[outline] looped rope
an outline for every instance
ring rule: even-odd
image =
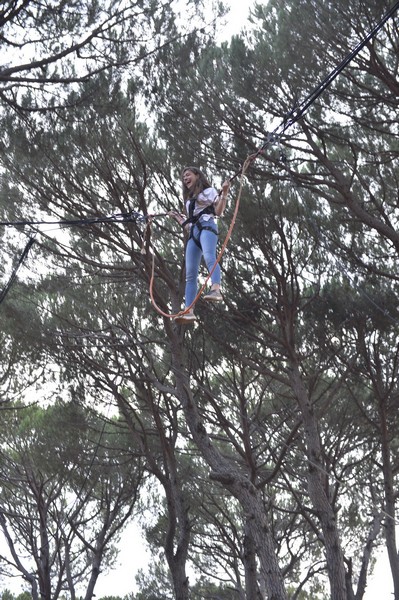
[[[155,255],[153,251],[152,255],[152,267],[149,290],[151,301],[153,306],[158,313],[164,317],[172,319],[187,314],[195,305],[205,289],[208,282],[221,259],[224,253],[233,231],[235,224],[241,199],[244,177],[249,165],[257,155],[251,155],[246,160],[241,170],[239,191],[236,201],[235,207],[230,225],[224,241],[214,264],[199,291],[191,304],[183,310],[175,314],[170,314],[163,311],[157,304],[154,298],[154,294],[153,290],[155,274]]]

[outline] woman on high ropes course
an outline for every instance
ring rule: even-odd
[[[220,193],[210,184],[205,175],[199,168],[191,166],[184,168],[182,175],[183,197],[185,204],[186,215],[172,210],[167,214],[175,219],[189,234],[186,247],[185,258],[186,283],[185,288],[185,313],[175,317],[175,322],[181,324],[188,324],[196,322],[196,318],[193,307],[189,308],[193,304],[197,294],[199,270],[202,256],[203,257],[211,279],[211,290],[203,296],[204,300],[211,302],[220,302],[224,300],[221,291],[221,270],[216,255],[218,236],[218,226],[215,218],[222,216],[226,206],[228,192],[230,185],[230,180],[225,180]]]
[[[107,217],[96,217],[74,220],[52,221],[0,221],[0,226],[44,225],[53,224],[66,226],[125,221],[150,223],[154,217],[171,216],[190,232],[186,250],[186,282],[185,301],[186,309],[175,315],[165,313],[156,305],[153,294],[154,264],[150,284],[150,297],[155,309],[165,317],[174,318],[175,322],[187,324],[196,321],[193,308],[202,289],[196,294],[200,261],[203,255],[207,266],[212,284],[210,292],[204,296],[205,300],[219,302],[223,300],[220,288],[220,272],[219,261],[230,238],[238,212],[243,180],[246,170],[251,162],[264,153],[267,148],[279,141],[286,130],[301,119],[309,108],[353,59],[379,31],[399,8],[399,0],[395,4],[374,27],[324,80],[300,103],[296,103],[292,110],[285,116],[283,122],[267,135],[263,144],[256,152],[248,157],[243,166],[224,183],[220,194],[210,185],[204,174],[196,167],[186,167],[183,171],[183,196],[186,203],[186,215],[173,211],[156,215],[142,215],[134,211],[112,215]],[[241,173],[240,188],[231,224],[225,240],[217,258],[216,253],[218,230],[215,218],[222,215],[226,205],[227,195],[230,183]],[[17,271],[25,259],[31,246],[34,242],[34,238],[30,238],[6,286],[0,294],[0,303],[3,301],[16,277]]]

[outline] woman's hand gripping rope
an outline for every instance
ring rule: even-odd
[[[186,218],[184,214],[173,210],[167,213],[167,216],[169,216],[173,218],[181,225],[184,221]]]

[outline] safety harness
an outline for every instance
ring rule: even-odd
[[[194,215],[195,205],[198,196],[194,196],[190,201],[188,213],[188,217],[182,224],[183,229],[187,224],[191,224],[189,236],[189,239],[193,239],[193,240],[198,247],[201,248],[200,238],[202,230],[209,230],[217,236],[219,235],[212,227],[208,225],[204,225],[200,222],[200,218],[205,214],[215,215],[215,210],[213,204],[206,207],[202,210],[196,215]],[[195,224],[197,227],[199,232],[197,238],[194,234],[194,228]]]

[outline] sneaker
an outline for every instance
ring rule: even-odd
[[[191,324],[196,322],[197,320],[195,314],[194,316],[194,312],[190,311],[191,312],[177,316],[173,319],[175,323],[182,324]]]
[[[223,297],[220,291],[220,289],[212,289],[202,298],[206,301],[216,302],[220,302],[223,301]]]

